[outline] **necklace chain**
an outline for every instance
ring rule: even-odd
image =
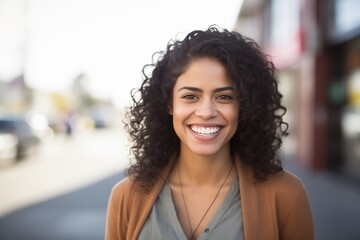
[[[233,167],[233,163],[226,177],[222,183],[215,196],[211,203],[203,215],[196,227],[194,231],[192,229],[190,220],[186,203],[183,191],[182,185],[180,172],[178,164],[177,166],[179,181],[181,192],[183,203],[185,207],[186,216],[187,218],[190,230],[191,237],[190,240],[194,240],[194,236],[200,225],[211,208],[219,195],[220,192],[228,178],[230,174]]]

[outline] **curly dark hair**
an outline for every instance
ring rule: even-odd
[[[182,40],[173,40],[169,42],[165,51],[153,55],[158,57],[152,64],[145,65],[142,71],[144,77],[144,81],[139,89],[134,89],[131,93],[133,103],[128,112],[129,122],[126,126],[133,143],[131,150],[135,158],[128,170],[129,175],[151,187],[163,168],[175,154],[179,154],[180,148],[180,141],[173,128],[172,117],[169,112],[172,100],[172,91],[177,79],[186,69],[193,59],[208,58],[215,59],[224,65],[230,78],[234,81],[239,97],[239,119],[237,130],[230,143],[232,153],[240,155],[242,160],[253,166],[256,181],[265,181],[268,175],[282,171],[281,162],[276,153],[282,144],[281,136],[287,135],[288,124],[282,120],[287,108],[281,105],[282,96],[278,90],[278,84],[275,76],[276,72],[274,65],[254,41],[236,32],[227,30],[216,26],[210,26],[206,31],[197,30],[190,33]],[[150,67],[151,74],[147,71]]]

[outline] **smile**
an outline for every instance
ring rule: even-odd
[[[221,128],[219,127],[200,127],[191,125],[190,128],[192,131],[196,133],[204,136],[208,136],[214,134],[215,134],[220,131]]]

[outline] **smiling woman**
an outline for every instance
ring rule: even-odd
[[[282,120],[286,109],[282,106],[273,64],[269,62],[256,43],[238,33],[212,26],[205,31],[196,30],[190,33],[182,40],[172,40],[156,62],[143,68],[144,80],[140,88],[132,93],[133,104],[129,112],[128,132],[133,140],[132,152],[135,160],[128,169],[129,177],[120,182],[113,188],[109,203],[106,235],[106,239],[222,239],[226,236],[226,239],[313,239],[313,223],[307,195],[300,180],[282,168],[280,159],[275,156],[282,143],[281,137],[287,134],[287,124]],[[152,67],[152,74],[147,74],[147,67]]]

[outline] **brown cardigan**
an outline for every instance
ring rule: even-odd
[[[269,176],[267,181],[260,183],[254,183],[253,171],[251,167],[246,165],[237,158],[236,163],[239,179],[244,235],[244,240],[273,240],[277,239],[292,240],[310,240],[314,239],[313,224],[311,211],[307,195],[301,182],[297,177],[286,171],[273,175]],[[105,240],[114,240],[137,239],[143,226],[151,211],[154,203],[163,186],[164,182],[160,177],[148,195],[136,182],[128,178],[126,178],[114,186],[110,197],[107,216],[106,233]],[[163,171],[162,176],[166,179],[171,169],[171,163]]]

